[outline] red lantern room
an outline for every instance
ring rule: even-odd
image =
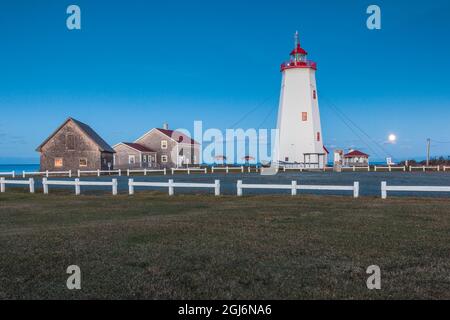
[[[294,49],[290,54],[291,58],[289,62],[286,62],[281,65],[281,71],[283,71],[287,69],[302,68],[311,68],[315,70],[317,70],[317,65],[314,61],[309,61],[306,57],[308,53],[302,48],[300,44],[298,30],[295,34],[295,44]]]

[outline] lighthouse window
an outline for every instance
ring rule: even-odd
[[[308,117],[308,116],[307,112],[302,112],[302,121],[307,121]]]
[[[320,136],[320,132],[317,132],[317,141],[320,141],[321,137]]]
[[[313,90],[313,98],[316,99],[317,97],[316,90]]]

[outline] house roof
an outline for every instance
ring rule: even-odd
[[[83,132],[98,146],[100,151],[105,152],[115,153],[114,149],[106,142],[89,126],[88,125],[70,117],[61,125],[35,150],[40,151],[41,151],[42,147],[63,127],[70,121],[71,121]]]
[[[140,152],[157,152],[153,150],[142,145],[137,143],[121,142],[121,144],[123,144]]]
[[[345,158],[362,157],[369,157],[369,155],[357,150],[353,150],[355,151],[352,151],[344,155]]]
[[[198,144],[198,142],[197,142],[186,135],[179,131],[171,130],[166,129],[156,128],[156,130],[160,131],[160,132],[176,141],[176,142],[180,143],[193,144]]]

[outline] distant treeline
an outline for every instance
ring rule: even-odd
[[[446,158],[445,159],[442,155],[441,157],[437,157],[431,158],[429,164],[432,166],[444,165],[445,166],[450,166],[450,156]],[[403,161],[399,164],[402,165],[406,165],[406,162],[407,162],[408,165],[416,166],[414,165],[426,165],[426,160],[421,161],[411,160],[407,160],[407,161]]]

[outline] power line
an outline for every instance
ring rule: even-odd
[[[339,115],[340,114],[342,115],[341,120],[343,116],[345,118],[365,136],[376,146],[382,151],[385,155],[390,156],[390,153],[384,148],[376,141],[366,132],[352,120],[342,111],[336,106],[329,102],[329,106]],[[323,101],[324,100],[330,100],[326,98],[322,96]],[[377,152],[375,152],[377,156],[381,157],[380,156]],[[361,139],[364,143],[365,141]],[[372,148],[369,149],[373,150]]]

